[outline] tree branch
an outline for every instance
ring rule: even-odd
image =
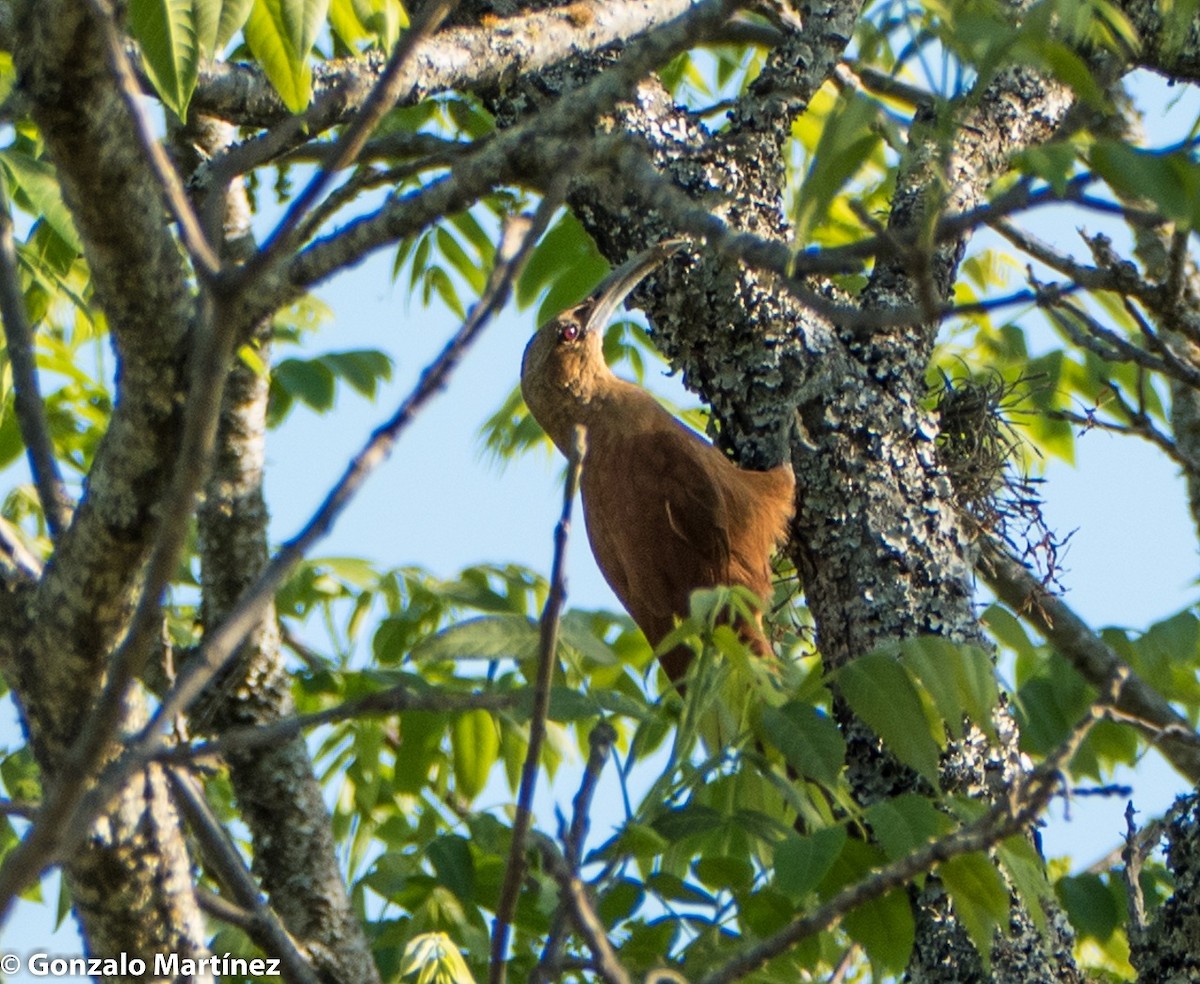
[[[34,334],[29,323],[19,276],[19,260],[14,241],[12,217],[6,194],[0,189],[0,317],[3,321],[8,357],[13,372],[14,407],[22,439],[25,445],[32,475],[51,538],[55,540],[70,521],[72,504],[55,457],[39,386],[34,351]]]
[[[293,201],[277,227],[256,255],[237,273],[240,283],[250,282],[263,269],[279,258],[288,254],[294,244],[297,230],[305,216],[318,201],[336,173],[355,161],[367,140],[382,118],[394,105],[404,84],[403,70],[411,61],[418,46],[436,30],[455,4],[456,0],[437,0],[422,8],[417,19],[396,45],[378,81],[308,184]]]
[[[1008,837],[1028,829],[1050,802],[1061,782],[1060,773],[1102,714],[1101,705],[1090,709],[1064,741],[1040,766],[1024,777],[980,819],[940,839],[936,840],[877,870],[866,879],[848,886],[814,910],[794,920],[782,929],[739,954],[722,966],[701,978],[698,984],[732,984],[786,952],[811,935],[834,927],[852,910],[910,882],[920,874],[932,872],[940,865],[958,856],[987,850]]]
[[[482,27],[446,29],[417,47],[413,60],[396,81],[395,105],[409,105],[447,89],[477,91],[511,83],[515,64],[522,75],[536,72],[569,57],[634,38],[690,11],[693,0],[658,0],[650,5],[640,0],[582,0],[564,8],[549,8],[510,18],[495,18]],[[270,126],[291,117],[261,70],[240,64],[216,63],[202,70],[191,105],[194,110],[245,126]],[[314,69],[314,105],[290,126],[312,135],[349,120],[360,107],[382,71],[379,61],[361,57],[316,65]]]
[[[309,729],[338,721],[373,716],[384,716],[413,711],[426,711],[438,713],[461,713],[469,710],[482,709],[495,712],[514,708],[523,701],[523,691],[496,693],[454,693],[441,689],[430,692],[415,692],[408,684],[398,686],[343,702],[323,710],[282,718],[265,724],[227,728],[217,737],[190,745],[164,748],[155,756],[159,761],[184,762],[223,757],[238,752],[248,752],[289,740]]]
[[[573,871],[549,838],[535,833],[535,841],[547,869],[559,884],[561,896],[580,934],[595,958],[597,975],[607,984],[632,984],[633,979],[620,962],[608,939],[606,927],[596,912],[577,873]]]
[[[169,776],[176,800],[219,883],[251,917],[243,926],[257,945],[267,953],[279,957],[283,979],[291,984],[318,984],[319,979],[312,965],[283,927],[275,913],[262,901],[258,887],[223,827],[217,819],[194,778],[184,770],[174,767],[169,770]]]
[[[532,823],[532,804],[538,773],[541,767],[540,757],[549,707],[552,675],[557,662],[557,642],[561,612],[565,601],[565,560],[574,498],[577,492],[586,448],[586,436],[583,427],[576,427],[564,487],[562,513],[555,530],[555,545],[548,597],[541,616],[539,653],[533,712],[526,755],[522,769],[505,873],[492,931],[489,984],[505,984],[509,930],[524,872],[526,840]]]
[[[324,536],[366,479],[387,456],[401,434],[427,401],[442,388],[467,348],[506,299],[512,284],[558,204],[548,199],[543,201],[533,220],[511,221],[505,233],[488,287],[463,324],[389,421],[376,430],[303,530],[280,550],[222,623],[211,632],[160,703],[151,720],[114,763],[107,767],[90,790],[79,781],[57,784],[33,827],[0,867],[0,916],[6,913],[18,893],[58,854],[70,853],[80,841],[89,825],[133,772],[150,762],[163,746],[165,728],[180,715],[235,653],[245,635],[257,625],[282,581],[313,544]],[[75,754],[83,761],[90,762],[91,751],[77,744]],[[101,700],[100,709],[112,706]],[[219,397],[221,374],[216,388]]]
[[[985,541],[978,569],[999,599],[1037,630],[1094,687],[1105,693],[1116,688],[1111,706],[1126,721],[1135,725],[1154,744],[1179,772],[1194,784],[1200,783],[1200,738],[1184,717],[1175,711],[1165,699],[1133,672],[1131,668],[1064,603],[1047,590],[1025,567],[992,541]]]

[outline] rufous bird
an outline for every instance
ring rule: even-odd
[[[562,453],[568,455],[576,425],[586,427],[586,450],[580,480],[584,515],[590,544],[599,568],[613,591],[654,648],[688,612],[693,590],[725,585],[745,586],[766,603],[772,594],[770,557],[784,539],[793,508],[794,476],[788,463],[767,471],[744,470],[668,412],[643,388],[614,375],[603,358],[602,341],[607,321],[631,290],[680,245],[676,241],[648,249],[614,271],[586,300],[543,325],[527,344],[522,362],[521,391],[531,413]],[[659,657],[667,676],[678,685],[690,663],[692,652],[682,645]],[[769,655],[770,649],[758,617],[753,624],[736,626],[746,642],[761,655]]]

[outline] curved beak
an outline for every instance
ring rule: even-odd
[[[603,327],[614,312],[636,286],[651,272],[690,242],[682,239],[666,239],[635,255],[610,273],[591,295],[594,299],[584,330]]]

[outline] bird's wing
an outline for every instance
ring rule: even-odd
[[[711,448],[679,426],[607,441],[588,454],[583,477],[584,504],[589,536],[598,564],[621,601],[654,645],[671,629],[675,615],[687,614],[689,594],[697,588],[713,586],[727,580],[730,563],[729,511],[722,489],[712,472]]]

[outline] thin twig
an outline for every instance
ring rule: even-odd
[[[243,930],[249,935],[255,924],[255,915],[202,885],[198,885],[193,889],[198,906],[211,917]]]
[[[535,833],[534,839],[543,859],[544,866],[559,884],[561,896],[579,932],[595,960],[597,976],[608,984],[632,984],[632,978],[617,957],[607,936],[606,928],[594,909],[582,882],[547,836]]]
[[[28,819],[33,817],[40,806],[39,802],[31,801],[9,800],[0,800],[0,816],[15,816]]]
[[[353,162],[382,118],[394,106],[404,80],[402,70],[422,42],[434,32],[456,4],[457,0],[435,0],[422,6],[417,19],[398,41],[379,79],[356,114],[309,183],[292,202],[279,224],[256,255],[238,273],[239,282],[250,283],[261,272],[290,250],[295,240],[295,234],[305,216],[325,191],[336,173]]]
[[[86,745],[86,739],[101,711],[110,719],[118,703],[103,697],[67,762],[81,762],[86,768],[62,773],[71,780],[57,783],[52,796],[21,844],[11,851],[0,869],[0,921],[21,889],[40,874],[55,856],[71,852],[128,777],[151,761],[161,751],[166,730],[234,654],[246,634],[256,626],[281,583],[314,543],[323,537],[371,473],[384,461],[398,438],[429,399],[442,388],[467,348],[502,304],[541,232],[546,228],[561,199],[546,198],[532,220],[509,221],[488,287],[463,324],[389,421],[375,431],[302,531],[284,545],[222,622],[200,646],[143,731],[129,743],[124,753],[105,769],[94,786],[84,794],[83,777],[91,775],[108,742],[99,747]],[[212,385],[218,406],[226,374],[220,372]],[[117,655],[128,647],[135,627],[146,628],[136,611],[130,633]],[[163,538],[161,534],[148,566],[154,571]],[[182,508],[180,494],[170,496],[171,509]],[[232,327],[235,318],[217,319]],[[155,581],[148,572],[147,586]]]
[[[142,106],[142,91],[135,71],[130,61],[109,0],[87,0],[99,23],[115,81],[133,121],[136,135],[145,159],[156,176],[167,207],[178,227],[181,240],[199,277],[203,280],[214,278],[221,270],[220,258],[207,237],[176,170],[156,136],[152,125]]]
[[[25,577],[35,581],[40,578],[43,568],[41,561],[27,549],[21,539],[17,528],[6,519],[0,516],[0,553],[7,557],[14,569]]]
[[[1193,465],[1171,438],[1154,426],[1148,416],[1136,413],[1132,414],[1130,423],[1124,424],[1098,417],[1093,410],[1083,414],[1067,410],[1049,410],[1044,412],[1047,418],[1061,420],[1080,427],[1082,433],[1093,429],[1109,433],[1139,437],[1156,446],[1179,465],[1192,470]]]
[[[37,878],[68,830],[75,839],[84,836],[86,827],[120,785],[108,789],[100,805],[86,809],[86,819],[77,813],[84,805],[88,779],[98,773],[126,711],[126,694],[145,666],[155,642],[160,638],[162,597],[175,572],[187,535],[195,499],[211,458],[237,321],[234,316],[213,315],[213,303],[202,295],[193,336],[192,374],[184,416],[179,454],[154,542],[142,578],[142,586],[125,636],[110,657],[108,678],[102,693],[67,754],[57,782],[48,793],[42,809],[21,843],[9,853],[0,869],[0,922],[5,918],[14,899],[29,881]],[[171,708],[172,718],[180,708]]]
[[[54,452],[39,386],[34,351],[34,334],[29,322],[19,275],[19,262],[14,239],[13,222],[6,192],[0,189],[0,310],[13,378],[15,414],[51,539],[56,539],[69,523],[72,507]]]
[[[853,967],[860,951],[858,943],[851,943],[836,966],[827,984],[842,984]]]
[[[1123,714],[1153,743],[1176,769],[1193,783],[1200,783],[1200,737],[1183,717],[1155,690],[1143,681],[1072,609],[1046,589],[1032,573],[991,540],[984,542],[983,554],[977,568],[998,598],[1020,617],[1034,627],[1093,686],[1104,691],[1117,679],[1121,682],[1109,713]]]
[[[322,672],[330,669],[333,665],[332,661],[303,642],[281,618],[278,622],[280,634],[280,642],[289,649],[313,672]]]
[[[601,775],[617,738],[617,731],[609,722],[602,720],[595,725],[589,734],[589,755],[580,787],[574,799],[572,823],[565,839],[564,848],[567,861],[573,871],[578,872],[582,862],[583,848],[590,823],[591,804]]]
[[[1127,891],[1128,916],[1131,932],[1131,941],[1135,934],[1144,930],[1146,923],[1145,903],[1140,881],[1141,868],[1144,858],[1137,828],[1134,819],[1136,813],[1131,799],[1127,804],[1125,815],[1127,828],[1124,848],[1122,852],[1122,859],[1124,863],[1124,879]]]
[[[1060,785],[1060,773],[1102,715],[1100,705],[1094,705],[1079,721],[1068,736],[1042,764],[1014,784],[1006,796],[978,820],[922,847],[875,871],[865,879],[847,886],[823,904],[738,955],[700,980],[697,984],[733,984],[776,957],[785,953],[810,936],[834,927],[846,914],[958,856],[987,850],[1005,839],[1026,829],[1040,816]]]
[[[245,930],[264,952],[279,958],[283,980],[299,984],[319,984],[319,978],[310,962],[283,926],[276,914],[263,902],[259,888],[225,830],[217,819],[194,778],[183,769],[176,767],[167,771],[176,800],[216,879],[231,896],[237,905],[248,912],[252,917]]]
[[[420,693],[407,684],[398,686],[343,702],[323,710],[281,718],[266,724],[231,728],[214,738],[194,744],[163,748],[156,758],[164,761],[181,762],[223,756],[234,751],[240,752],[280,744],[311,728],[346,720],[415,711],[458,713],[480,709],[496,712],[512,709],[521,703],[526,691],[517,690],[500,693],[453,693],[441,688]]]
[[[566,595],[565,576],[565,558],[574,498],[577,492],[586,448],[586,437],[583,427],[576,426],[574,433],[564,490],[562,513],[555,530],[550,590],[541,618],[538,666],[535,687],[534,708],[530,724],[528,747],[522,770],[510,846],[503,883],[493,925],[489,974],[489,984],[505,984],[509,930],[524,873],[526,840],[532,823],[532,802],[541,765],[540,756],[549,708],[552,673],[555,665],[560,618]]]
[[[600,778],[617,736],[616,731],[609,722],[602,720],[594,726],[589,734],[589,755],[579,789],[574,798],[572,820],[570,826],[563,836],[564,855],[570,871],[578,876],[581,865],[583,848],[590,822],[591,803]],[[538,984],[551,980],[560,962],[560,955],[565,939],[568,915],[564,899],[556,911],[537,966],[531,977],[531,984]]]
[[[1148,854],[1163,835],[1166,825],[1164,817],[1160,816],[1154,818],[1137,832],[1137,848],[1144,854]],[[1101,875],[1108,873],[1118,864],[1122,862],[1123,856],[1128,847],[1127,842],[1123,839],[1121,843],[1087,866],[1082,873]]]

